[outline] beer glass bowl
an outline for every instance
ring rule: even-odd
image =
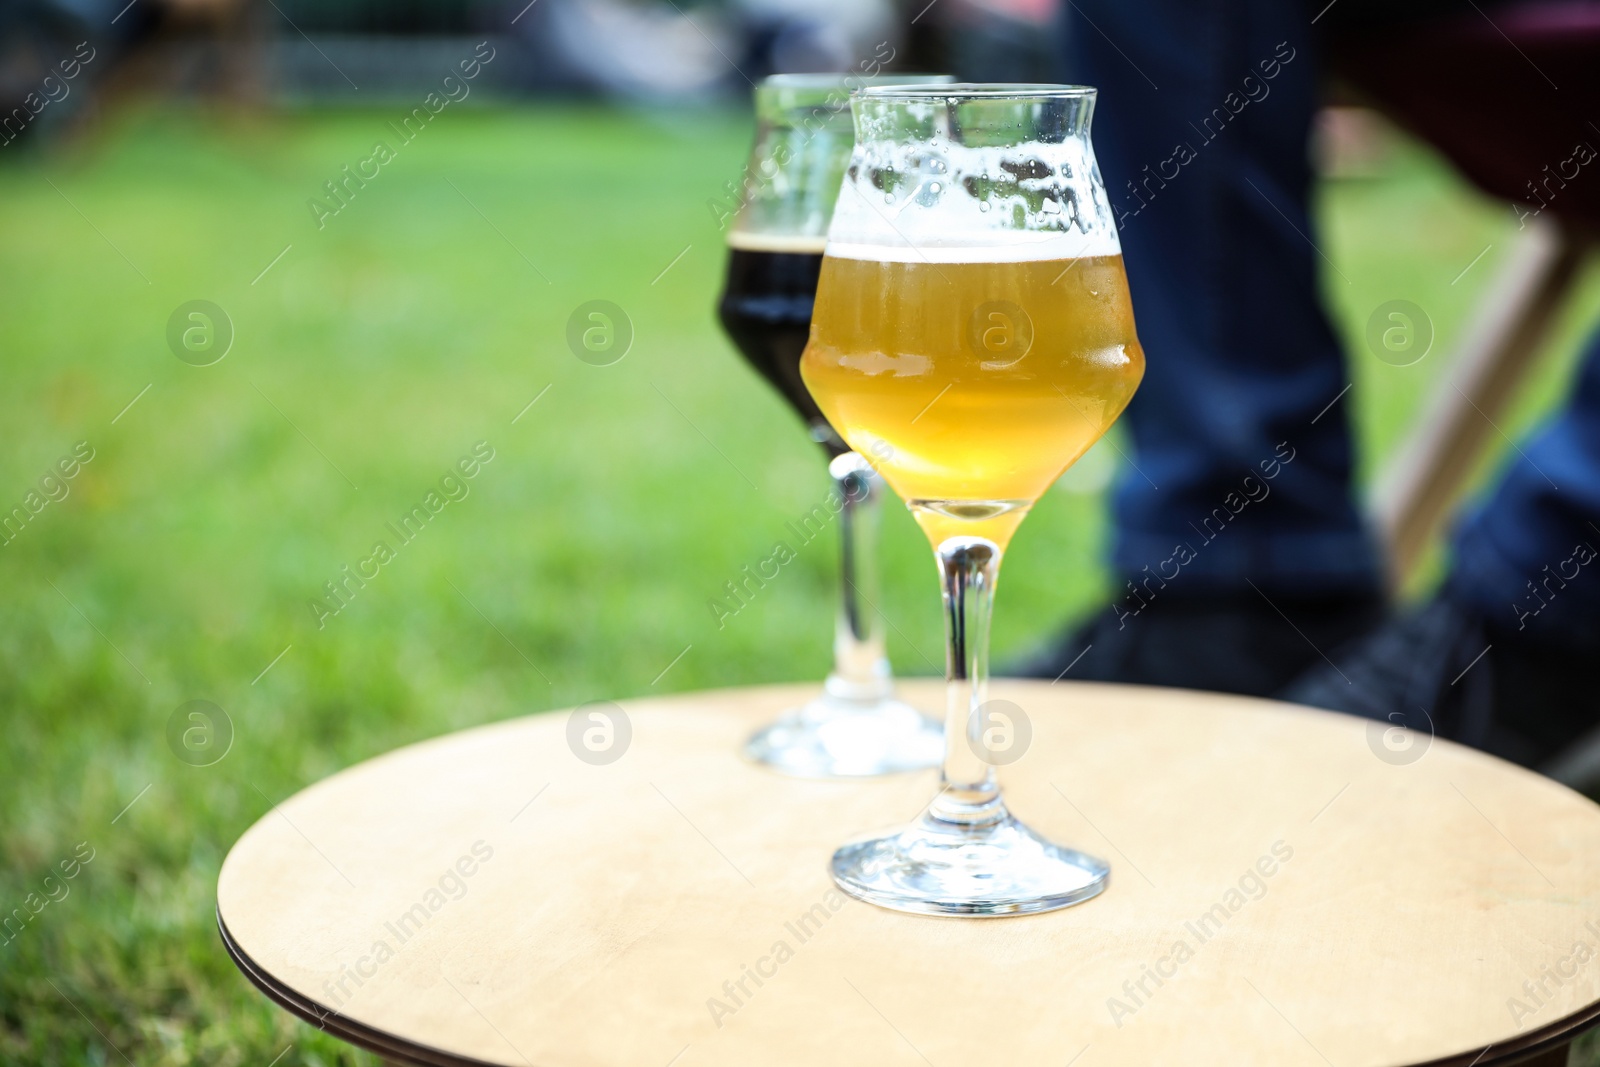
[[[1109,883],[1107,863],[1040,837],[1007,810],[995,767],[1027,756],[1000,747],[1011,740],[1007,709],[987,701],[989,623],[1001,555],[1034,501],[1107,430],[1130,401],[1143,372],[1116,227],[1088,136],[1096,90],[1076,85],[942,85],[869,88],[852,99],[857,140],[831,224],[801,375],[835,430],[904,498],[934,548],[943,592],[947,639],[945,739],[940,791],[914,824],[848,843],[831,858],[834,879],[847,893],[891,909],[934,914],[988,916],[1047,911],[1091,898]]]
[[[827,457],[833,482],[830,497],[806,518],[808,536],[814,536],[834,514],[842,535],[840,598],[833,645],[835,663],[818,696],[755,732],[743,747],[746,757],[779,771],[801,777],[867,776],[938,766],[943,747],[940,723],[896,698],[877,608],[876,536],[883,485],[877,474],[834,433],[800,379],[799,362],[809,333],[812,304],[828,226],[854,141],[849,94],[866,83],[879,85],[950,82],[948,76],[794,74],[765,78],[755,90],[757,135],[743,182],[734,189],[739,203],[728,234],[729,264],[718,311],[725,331],[747,360],[795,410]]]

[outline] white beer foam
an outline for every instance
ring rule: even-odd
[[[821,254],[825,251],[826,239],[825,235],[805,235],[771,234],[740,230],[732,230],[727,237],[727,247],[739,250],[791,254]]]
[[[1069,260],[1080,258],[1121,256],[1120,243],[1115,233],[1046,233],[1014,231],[1014,237],[1007,237],[1001,232],[974,235],[974,243],[945,243],[911,244],[903,242],[889,244],[829,240],[825,253],[833,258],[915,263],[1006,263]]]
[[[842,258],[935,263],[1040,261],[1121,255],[1120,240],[1087,135],[1052,143],[978,147],[954,143],[942,132],[930,140],[911,143],[874,140],[859,142],[842,185],[829,231],[828,254]]]

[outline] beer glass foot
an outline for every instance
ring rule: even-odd
[[[750,737],[742,750],[748,759],[790,776],[812,778],[873,776],[938,767],[944,753],[943,726],[916,709],[898,700],[854,701],[826,694],[800,708],[791,710]]]
[[[1109,883],[1109,867],[1103,860],[1045,841],[1001,807],[998,819],[980,826],[946,821],[925,812],[915,823],[895,833],[853,841],[834,852],[830,872],[842,890],[860,899],[892,910],[935,915],[995,917],[1036,913],[1067,907],[1098,895]]]

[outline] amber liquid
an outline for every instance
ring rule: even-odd
[[[1115,422],[1136,390],[1144,370],[1121,256],[1010,262],[925,263],[827,257],[824,261],[801,373],[822,411],[849,445],[869,460],[908,503],[935,547],[950,536],[981,536],[1004,547],[1033,502]]]

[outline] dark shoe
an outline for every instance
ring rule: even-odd
[[[1600,650],[1565,647],[1548,640],[1535,641],[1506,627],[1494,627],[1447,589],[1422,606],[1398,616],[1346,647],[1329,649],[1329,662],[1319,662],[1279,694],[1282,699],[1385,721],[1464,743],[1526,766],[1554,771],[1571,785],[1586,786],[1582,746],[1573,747],[1600,723],[1600,692],[1594,685],[1592,667]],[[1589,758],[1588,767],[1600,772],[1600,762]]]
[[[1384,606],[1378,595],[1296,597],[1245,592],[1207,597],[1156,596],[1135,612],[1125,602],[1110,606],[1042,652],[1013,665],[1005,673],[1026,677],[1117,682],[1209,690],[1261,696],[1274,693],[1320,659],[1316,648],[1337,648],[1381,622]]]

